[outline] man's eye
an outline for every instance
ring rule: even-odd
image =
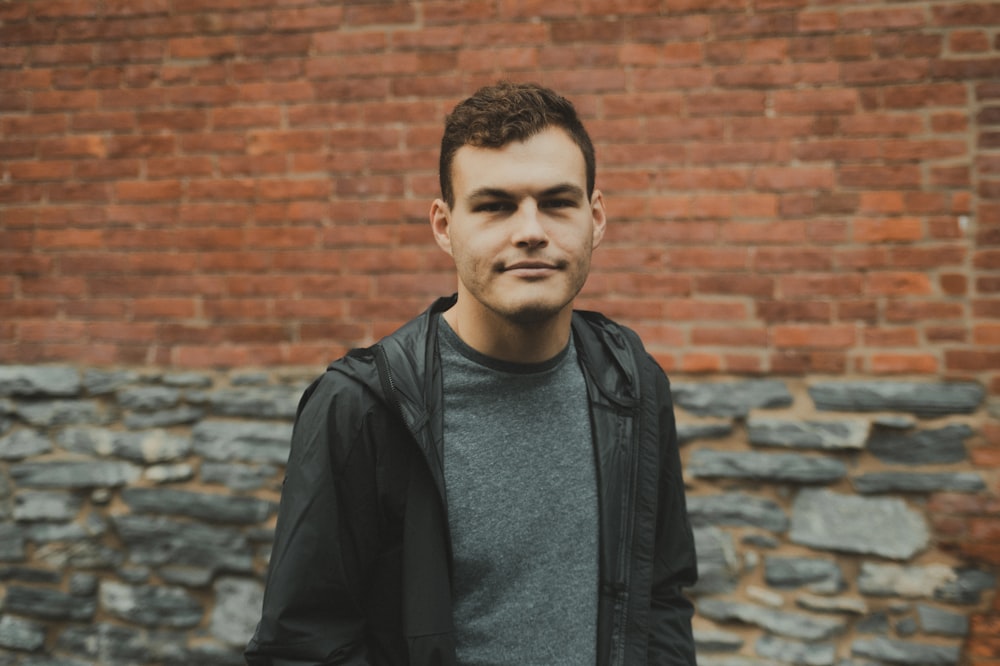
[[[542,207],[555,209],[564,208],[571,208],[576,206],[575,200],[569,199],[553,199],[542,202]]]
[[[473,212],[490,213],[497,213],[512,209],[512,205],[505,202],[484,202],[474,206]]]

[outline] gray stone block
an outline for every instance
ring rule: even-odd
[[[35,552],[35,558],[47,566],[54,568],[101,569],[113,569],[119,567],[124,559],[124,555],[117,549],[99,542],[93,538],[87,538],[71,541],[53,541],[37,548]]]
[[[688,473],[697,478],[726,478],[743,479],[764,482],[807,484],[832,483],[846,476],[847,468],[842,462],[829,458],[788,453],[773,454],[769,453],[718,451],[707,449],[699,449],[692,453],[687,466]]]
[[[698,655],[697,662],[698,666],[784,666],[779,662],[768,659],[738,655],[712,655],[706,656]]]
[[[140,477],[141,469],[129,463],[97,461],[91,462],[54,462],[28,462],[12,465],[10,471],[17,484],[26,488],[74,488],[97,487],[115,487],[127,485]]]
[[[287,462],[293,425],[282,423],[248,423],[236,421],[208,420],[197,424],[192,431],[193,444],[195,452],[211,461],[237,461],[271,463],[283,466]]]
[[[819,584],[833,590],[839,590],[845,588],[843,574],[839,565],[835,560],[829,559],[778,556],[767,556],[765,560],[765,580],[768,585],[779,588],[793,588]]]
[[[117,395],[118,403],[125,409],[143,411],[154,411],[175,407],[180,402],[180,391],[174,388],[155,386],[138,386],[120,390]]]
[[[787,531],[789,523],[788,517],[776,502],[742,493],[723,493],[723,494],[704,496],[691,496],[687,498],[688,512],[693,525],[738,525],[756,527],[779,533]]]
[[[882,461],[893,464],[920,465],[946,464],[964,461],[967,456],[964,441],[975,433],[965,424],[956,424],[933,430],[928,430],[912,433],[879,432],[874,434],[869,440],[867,447],[870,452]]]
[[[52,444],[48,438],[34,430],[28,429],[20,429],[0,439],[0,460],[20,460],[45,454],[52,450]]]
[[[803,609],[817,612],[832,613],[843,613],[853,615],[863,615],[868,612],[868,604],[862,599],[857,597],[839,596],[821,596],[806,593],[799,595],[796,599],[796,604]]]
[[[934,596],[936,591],[957,580],[957,574],[951,567],[941,564],[934,564],[923,566],[909,566],[863,562],[860,571],[857,582],[860,593],[871,596],[914,598],[929,598]]]
[[[186,658],[185,635],[177,632],[152,632],[148,630],[105,623],[95,623],[82,626],[70,626],[57,637],[56,646],[58,650],[83,656],[95,663],[114,665],[150,664],[172,659],[179,660]]]
[[[808,614],[777,610],[752,604],[715,599],[703,599],[698,604],[698,613],[707,618],[720,622],[737,622],[757,626],[776,635],[810,641],[826,640],[846,630],[846,622],[838,618],[821,617]]]
[[[124,425],[131,430],[140,430],[154,428],[162,428],[195,423],[203,418],[205,414],[205,410],[197,407],[182,405],[175,408],[160,410],[149,413],[129,413],[124,416]]]
[[[59,584],[62,578],[59,572],[25,566],[18,566],[6,566],[0,567],[0,580],[11,582],[19,582],[31,584],[38,584],[38,583],[55,585]]]
[[[754,534],[748,534],[742,537],[741,542],[746,545],[752,546],[765,549],[776,549],[780,544],[779,540],[770,535],[764,534],[756,533]]]
[[[985,490],[986,486],[978,473],[968,472],[911,473],[907,472],[876,472],[856,476],[850,480],[857,493],[866,494],[915,493],[931,493],[948,491],[973,493]]]
[[[268,373],[260,371],[242,372],[233,373],[230,377],[230,384],[233,386],[264,386],[268,384],[270,380]]]
[[[738,584],[741,566],[731,535],[715,527],[697,527],[693,530],[695,541],[698,565],[699,579],[696,585],[687,591],[693,596],[729,593],[734,590]]]
[[[755,650],[759,656],[779,662],[801,666],[833,666],[836,660],[836,649],[834,645],[829,643],[807,643],[788,640],[772,636],[763,636],[755,642]]]
[[[70,595],[54,589],[37,587],[28,587],[17,585],[9,585],[3,606],[5,612],[37,618],[56,620],[88,621],[93,618],[97,605],[93,599]]]
[[[727,437],[731,434],[733,429],[731,423],[709,423],[677,424],[677,433],[679,445],[683,445],[693,441],[709,439],[719,439]]]
[[[144,478],[158,484],[173,483],[190,480],[194,477],[194,468],[190,465],[186,463],[179,463],[175,464],[159,464],[147,467],[143,474]]]
[[[189,566],[177,566],[165,565],[158,569],[159,576],[167,583],[194,588],[201,588],[206,586],[211,582],[215,572],[209,568]]]
[[[791,405],[793,401],[792,397],[784,383],[776,380],[744,380],[746,381],[703,383],[680,383],[672,385],[672,393],[676,405],[696,415],[728,417],[745,417],[752,409],[783,407]]]
[[[186,649],[180,658],[167,657],[163,659],[163,666],[246,666],[242,653],[242,649],[246,645],[239,647],[225,647],[208,643],[200,643]]]
[[[182,628],[196,626],[201,621],[204,611],[201,603],[181,588],[158,586],[134,586],[106,580],[100,586],[99,598],[102,609],[128,622],[151,627],[167,627]]]
[[[274,465],[249,465],[234,463],[222,463],[205,461],[200,468],[202,482],[209,484],[221,484],[232,490],[255,490],[263,487],[274,480],[280,468]]]
[[[917,633],[918,629],[915,618],[907,617],[901,619],[896,622],[895,629],[896,634],[901,637],[907,637],[912,636]]]
[[[45,640],[45,625],[43,624],[7,615],[0,618],[0,648],[30,652],[36,651],[43,647]]]
[[[862,419],[845,419],[833,421],[793,420],[758,417],[750,417],[747,422],[747,429],[750,442],[755,445],[805,449],[832,450],[857,450],[863,448],[870,429],[870,422]]]
[[[259,523],[266,519],[274,507],[271,502],[254,498],[160,488],[129,487],[122,491],[122,498],[134,513],[159,514],[186,516],[210,522],[246,524]]]
[[[971,568],[960,568],[955,570],[955,578],[946,582],[934,591],[934,598],[940,601],[957,604],[974,604],[978,603],[983,592],[995,589],[997,584],[996,575],[988,571]]]
[[[89,573],[76,573],[70,576],[69,587],[69,593],[73,596],[91,597],[97,594],[99,583],[99,579],[95,574]]]
[[[68,366],[0,365],[0,396],[39,397],[65,397],[77,395],[80,391],[81,385],[79,373],[75,368]]]
[[[91,512],[83,519],[76,522],[59,524],[39,523],[30,525],[26,528],[30,541],[43,543],[55,541],[73,541],[95,537],[99,537],[107,533],[108,526],[103,517]]]
[[[851,646],[852,655],[884,662],[903,664],[911,666],[952,666],[959,663],[960,655],[960,650],[959,646],[928,644],[916,642],[895,640],[878,637],[876,638],[855,640]]]
[[[212,412],[218,415],[233,416],[256,419],[273,419],[294,420],[301,392],[293,388],[277,386],[272,387],[233,389],[226,389],[213,392],[208,397]]]
[[[917,604],[916,608],[920,626],[926,634],[930,634],[957,637],[965,637],[969,631],[969,618],[965,615],[937,607],[924,604]]]
[[[166,565],[200,567],[214,571],[251,572],[253,563],[252,549],[245,537],[237,529],[216,525],[211,526],[176,521],[157,517],[122,515],[113,518],[116,531],[124,543],[130,559],[135,564],[154,566]]]
[[[908,559],[928,546],[930,537],[929,530],[922,515],[911,509],[901,500],[894,498],[879,499],[850,496],[819,489],[805,489],[800,491],[793,505],[790,539],[795,543],[825,550],[877,555],[888,558],[902,560]]]
[[[228,577],[218,579],[213,586],[216,603],[211,615],[210,631],[213,637],[228,645],[236,647],[245,645],[248,637],[252,635],[259,619],[263,600],[263,586],[256,580]]]
[[[65,522],[73,520],[79,512],[83,502],[79,496],[68,492],[48,491],[19,491],[15,497],[14,518],[20,522],[47,521]]]
[[[865,381],[821,382],[811,385],[808,390],[818,410],[833,411],[864,412],[883,411],[902,411],[925,417],[934,417],[952,414],[965,414],[974,412],[982,402],[985,392],[981,385],[970,382],[914,382],[869,380]]]
[[[694,628],[693,633],[695,642],[696,650],[700,653],[704,651],[715,652],[734,652],[739,650],[744,644],[744,639],[739,634],[718,630],[710,630]]]
[[[863,634],[887,635],[890,630],[890,623],[888,613],[884,611],[877,611],[866,616],[860,619],[855,626],[857,633]]]
[[[165,430],[157,429],[137,433],[123,432],[97,428],[76,427],[65,429],[58,437],[59,444],[67,450],[83,454],[106,457],[116,457],[143,463],[153,463],[170,462],[184,458],[189,454],[193,446],[190,438],[172,434]]]
[[[122,387],[127,386],[139,380],[139,374],[133,371],[104,371],[96,369],[88,369],[84,374],[83,385],[89,395],[103,395],[112,393]]]
[[[16,408],[19,416],[25,421],[34,426],[47,427],[80,424],[100,424],[106,422],[106,417],[97,402],[86,400],[57,400],[39,402],[19,403]]]
[[[208,388],[212,386],[213,382],[212,377],[207,374],[195,372],[166,373],[161,379],[162,383],[167,386],[186,388]]]

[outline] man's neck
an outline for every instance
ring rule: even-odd
[[[540,363],[553,358],[564,349],[569,340],[573,309],[569,306],[549,319],[523,324],[513,322],[490,311],[481,309],[474,312],[462,307],[461,300],[442,315],[461,340],[480,353],[498,360],[519,363]]]

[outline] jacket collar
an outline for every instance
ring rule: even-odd
[[[385,351],[396,396],[384,396],[397,401],[407,424],[416,435],[441,409],[440,369],[437,347],[438,315],[453,306],[458,297],[454,295],[439,298],[420,315],[378,343]],[[634,348],[626,338],[625,329],[598,313],[586,311],[573,311],[572,330],[579,357],[587,379],[610,406],[629,408],[638,403],[638,374]]]

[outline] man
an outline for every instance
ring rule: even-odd
[[[588,276],[592,251],[601,243],[606,224],[603,196],[595,187],[594,148],[571,103],[541,86],[503,83],[482,89],[456,107],[447,120],[440,160],[441,197],[431,205],[430,222],[436,241],[455,261],[459,290],[371,348],[350,351],[308,389],[300,404],[282,496],[261,621],[245,655],[250,665],[347,664],[693,664],[692,608],[679,589],[696,581],[695,552],[686,509],[668,381],[632,332],[595,313],[573,312],[573,301]]]

